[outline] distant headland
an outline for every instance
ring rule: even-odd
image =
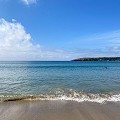
[[[85,57],[87,58],[80,58],[74,59],[71,61],[120,61],[120,57],[87,57],[89,58]]]

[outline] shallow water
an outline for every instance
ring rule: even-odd
[[[6,97],[27,96],[27,98],[32,98],[28,96],[31,96],[40,97],[41,95],[48,98],[48,96],[54,98],[66,99],[71,98],[78,99],[85,98],[86,100],[90,99],[94,99],[105,98],[105,100],[111,99],[111,98],[115,100],[120,101],[120,62],[76,62],[72,61],[58,62],[51,62],[45,61],[43,62],[0,62],[0,94],[1,98]]]

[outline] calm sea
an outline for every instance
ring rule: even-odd
[[[97,102],[104,101],[120,101],[120,62],[82,62],[66,61],[62,62],[60,61],[54,62],[47,61],[41,62],[43,61],[39,62],[0,62],[0,95],[1,101],[10,100],[15,98],[32,99],[46,99],[55,100],[57,99],[83,101],[99,101]]]

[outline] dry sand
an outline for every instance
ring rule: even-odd
[[[70,101],[10,101],[12,102],[8,102],[0,103],[0,120],[120,120],[120,103],[114,103],[110,102],[105,104],[83,102],[81,103]]]

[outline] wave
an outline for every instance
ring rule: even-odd
[[[101,94],[85,93],[81,93],[73,92],[75,93],[70,94],[72,93],[67,94],[57,95],[56,94],[50,95],[42,95],[44,94],[38,95],[10,95],[12,96],[8,95],[10,96],[1,95],[0,98],[0,102],[14,101],[25,100],[53,100],[51,101],[60,100],[74,101],[79,102],[87,102],[85,101],[90,102],[104,103],[107,102],[120,102],[120,93],[118,94],[110,94],[112,93],[106,94]]]

